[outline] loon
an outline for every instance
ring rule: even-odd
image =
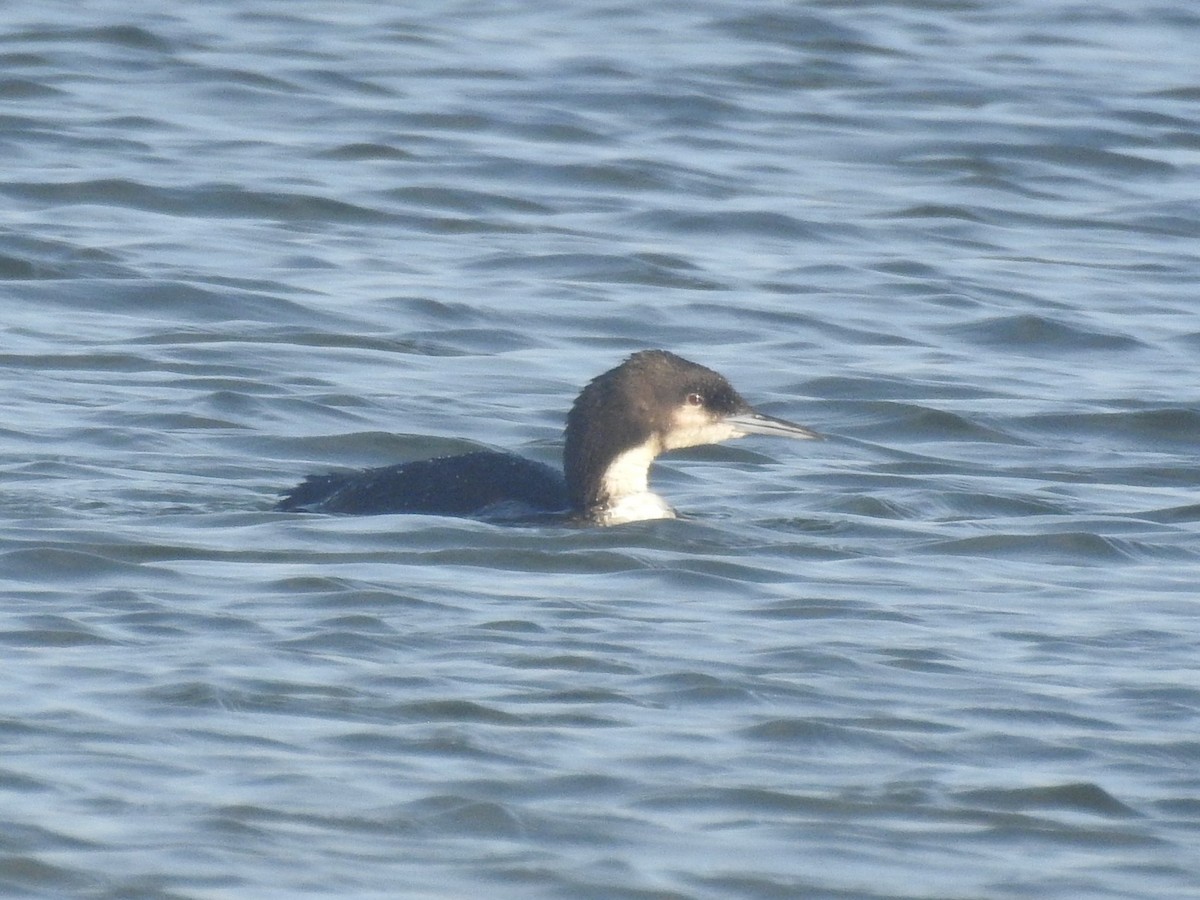
[[[594,525],[613,525],[636,521],[676,517],[669,504],[648,489],[649,469],[656,457],[667,451],[762,433],[810,440],[821,437],[808,428],[758,412],[717,372],[664,350],[643,350],[586,384],[567,415],[562,475],[547,465],[505,452],[481,451],[350,472],[310,476],[278,502],[276,510],[352,514],[418,513],[498,519],[526,519],[557,515]]]

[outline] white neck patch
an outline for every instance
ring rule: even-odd
[[[656,439],[652,438],[644,444],[623,452],[613,459],[603,474],[601,481],[600,496],[609,504],[617,503],[626,496],[649,493],[648,476],[650,466],[661,451]]]
[[[674,518],[675,514],[663,499],[649,490],[648,479],[650,465],[662,449],[656,438],[652,438],[644,444],[619,454],[608,466],[601,481],[600,495],[604,501],[604,506],[593,514],[597,522],[604,525],[613,525],[651,519]]]
[[[627,495],[619,500],[608,504],[595,514],[594,519],[597,523],[606,526],[646,520],[675,518],[676,514],[661,497],[648,491],[642,493]]]
[[[610,463],[601,480],[599,495],[603,502],[603,507],[592,512],[593,519],[601,524],[612,525],[635,521],[676,517],[675,513],[663,499],[650,491],[648,481],[650,467],[656,457],[666,450],[716,443],[743,436],[744,432],[722,421],[706,410],[684,404],[673,412],[671,427],[665,434],[653,436],[643,444],[622,452]]]

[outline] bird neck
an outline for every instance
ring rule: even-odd
[[[664,500],[649,490],[649,471],[652,463],[662,450],[661,443],[657,438],[652,438],[643,443],[618,453],[605,464],[594,465],[583,473],[581,486],[571,486],[572,494],[580,498],[577,502],[578,509],[591,521],[607,525],[642,520],[674,517],[674,513]]]

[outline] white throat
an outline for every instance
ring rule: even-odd
[[[650,465],[663,449],[655,438],[646,443],[621,453],[608,466],[601,481],[601,496],[605,498],[604,506],[592,513],[599,524],[612,525],[651,519],[674,518],[676,514],[663,499],[649,490],[648,480]]]
[[[638,521],[658,519],[675,518],[676,515],[663,498],[656,494],[649,491],[637,494],[628,495],[620,500],[608,504],[594,513],[594,521],[601,525],[618,525]]]

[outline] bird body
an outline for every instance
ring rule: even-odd
[[[603,526],[676,515],[669,505],[649,488],[649,468],[663,452],[760,433],[808,439],[819,436],[809,429],[755,411],[719,373],[660,349],[636,352],[618,366],[594,378],[580,393],[567,417],[562,474],[541,463],[508,453],[483,451],[344,473],[310,476],[280,501],[277,510],[355,514],[420,513],[509,519],[559,515]]]

